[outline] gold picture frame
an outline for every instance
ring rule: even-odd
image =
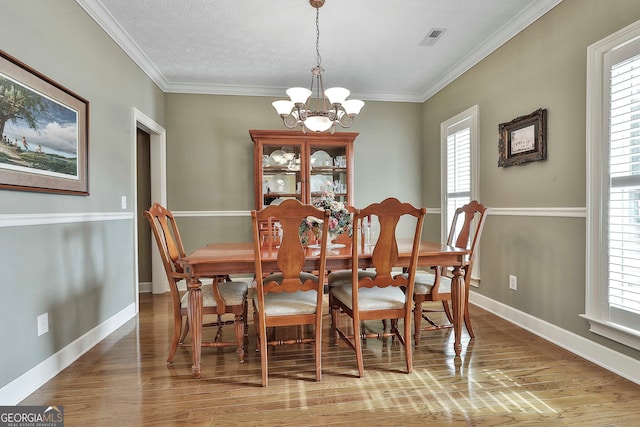
[[[498,167],[507,167],[547,159],[546,126],[547,109],[539,109],[530,114],[518,117],[510,122],[499,124],[499,154]]]
[[[0,50],[0,189],[84,195],[88,195],[88,134],[89,102],[61,85],[4,52]]]

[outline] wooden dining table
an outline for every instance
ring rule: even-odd
[[[196,250],[191,254],[178,260],[188,277],[189,307],[188,319],[190,324],[193,362],[192,373],[194,378],[201,378],[202,310],[203,304],[200,279],[213,277],[216,281],[218,275],[241,274],[253,274],[255,270],[254,249],[254,242],[242,242],[238,243],[212,243]],[[464,269],[461,268],[465,263],[469,250],[422,240],[420,245],[418,265],[426,267],[433,266],[453,266],[453,275],[451,287],[453,324],[455,337],[454,348],[456,357],[460,356],[463,320],[467,297],[464,281]],[[326,270],[333,271],[352,268],[352,256],[350,244],[328,250],[326,261]],[[408,267],[412,248],[412,240],[398,240],[398,267]],[[358,268],[370,268],[373,246],[363,246],[359,251]],[[277,245],[266,245],[261,249],[263,261],[273,260],[274,270],[276,265]],[[308,270],[312,271],[316,269],[314,265],[320,252],[318,248],[307,247]]]

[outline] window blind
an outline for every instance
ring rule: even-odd
[[[608,234],[608,300],[611,320],[619,324],[637,327],[640,311],[640,54],[617,62],[610,68],[609,163]]]
[[[446,231],[450,230],[455,210],[459,207],[471,201],[471,119],[467,119],[449,128],[447,134],[447,180],[446,197],[447,201],[446,208]]]

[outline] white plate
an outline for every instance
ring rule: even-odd
[[[287,161],[284,157],[286,153],[282,150],[276,150],[271,153],[269,157],[270,158],[269,165],[271,166],[284,165],[288,162]]]
[[[327,185],[327,182],[332,183],[332,177],[327,175],[312,175],[310,182],[310,190],[312,193],[319,192],[323,191],[323,187],[329,187],[324,189],[326,190],[330,189],[330,185]]]
[[[312,166],[316,167],[323,166],[333,166],[333,160],[331,156],[326,152],[322,150],[318,150],[311,155],[311,162]]]
[[[285,193],[290,192],[288,187],[289,187],[288,183],[289,181],[285,175],[279,174],[275,174],[270,180],[268,184],[269,191],[273,193]]]

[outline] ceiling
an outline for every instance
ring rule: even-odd
[[[172,92],[285,97],[285,89],[292,86],[310,87],[311,68],[316,65],[316,11],[307,0],[76,0],[164,92]],[[342,86],[351,90],[351,97],[367,100],[423,102],[556,5],[562,0],[328,0],[319,10],[320,39],[319,44],[325,87]],[[420,45],[433,28],[445,30],[432,46]]]

